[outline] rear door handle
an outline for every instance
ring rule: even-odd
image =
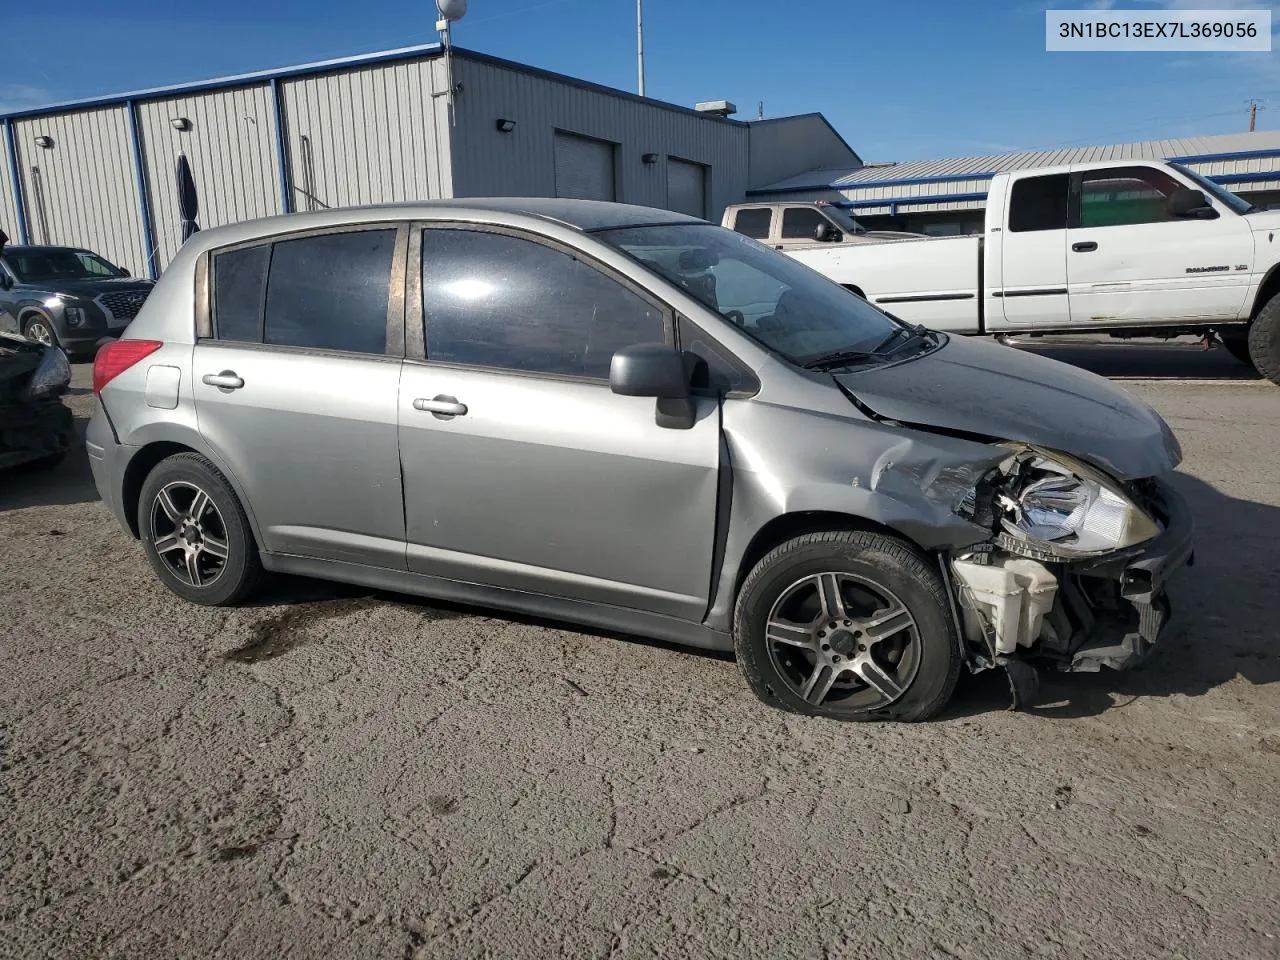
[[[218,374],[206,374],[201,378],[204,384],[226,390],[238,389],[244,387],[244,380],[231,370],[224,370]]]
[[[424,398],[416,398],[413,402],[413,406],[417,411],[429,412],[438,419],[449,419],[453,417],[467,415],[468,407],[452,396],[440,394],[430,399]]]
[[[1072,250],[1076,252],[1091,252],[1097,250],[1098,244],[1092,241],[1086,241],[1084,242],[1077,242],[1072,244]]]

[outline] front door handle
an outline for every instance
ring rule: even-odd
[[[452,396],[440,394],[430,399],[424,398],[416,398],[413,402],[414,409],[424,412],[430,412],[436,419],[449,419],[453,417],[467,415],[468,407]]]
[[[1072,244],[1072,250],[1076,252],[1091,252],[1097,250],[1098,244],[1092,241],[1085,241],[1083,242],[1077,242]]]
[[[204,384],[226,390],[238,389],[244,387],[244,380],[231,370],[224,370],[218,374],[206,374],[201,378]]]

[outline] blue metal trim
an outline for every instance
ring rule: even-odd
[[[251,85],[271,80],[324,73],[351,67],[372,65],[389,61],[411,59],[437,52],[442,48],[439,43],[427,44],[304,64],[295,66],[248,73],[78,100],[67,101],[11,112],[3,116],[10,118],[42,115],[80,109],[128,103],[224,88]]]
[[[142,224],[144,244],[146,248],[147,267],[149,278],[155,280],[158,276],[155,239],[153,230],[149,198],[146,181],[135,101],[129,99],[126,103],[129,123],[129,135],[139,200],[139,212]]]
[[[8,154],[8,162],[20,241],[23,245],[30,243],[29,229],[25,212],[25,201],[13,130],[12,120],[4,120],[5,138]]]
[[[292,212],[292,201],[289,183],[283,110],[279,78],[273,77],[270,81],[273,109],[274,131],[277,163],[279,172],[278,179],[282,207],[281,212],[285,214]]]
[[[985,191],[965,193],[926,195],[914,197],[896,197],[877,200],[857,201],[837,201],[833,205],[842,208],[852,209],[880,207],[885,206],[895,210],[898,205],[905,205],[927,203],[980,200],[985,200],[988,195]]]
[[[1207,175],[1201,174],[1211,181],[1220,184],[1242,183],[1272,180],[1280,180],[1280,170],[1269,172],[1256,172],[1236,174]]]
[[[847,182],[835,181],[831,183],[784,187],[777,189],[759,188],[747,191],[747,196],[808,192],[832,189],[841,190],[865,189],[892,186],[896,187],[990,179],[996,172],[980,171],[969,174],[951,174],[932,177],[924,177],[867,181],[851,181]]]
[[[1169,160],[1180,163],[1202,163],[1261,158],[1280,157],[1280,149],[1265,149],[1267,150],[1248,151],[1232,153],[1210,154],[1176,157],[1170,157]]]

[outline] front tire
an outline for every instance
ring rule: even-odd
[[[1258,314],[1250,327],[1248,337],[1249,356],[1257,370],[1265,377],[1275,384],[1280,385],[1280,294],[1271,298]]]
[[[234,605],[250,596],[259,585],[263,572],[257,546],[243,508],[226,479],[206,458],[194,453],[182,453],[160,461],[144,482],[138,504],[138,528],[148,560],[162,582],[172,591],[190,602],[212,606]]]
[[[843,720],[925,720],[935,715],[948,702],[963,665],[943,585],[935,566],[915,547],[897,538],[863,531],[830,531],[804,535],[785,542],[766,555],[748,575],[736,603],[734,634],[736,655],[748,684],[764,703],[794,712]]]
[[[26,318],[23,323],[23,335],[29,340],[51,347],[60,347],[60,342],[51,320],[41,315],[33,315]]]

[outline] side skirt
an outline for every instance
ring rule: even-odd
[[[432,599],[511,611],[552,620],[560,620],[608,631],[657,639],[681,645],[722,652],[733,650],[732,636],[704,625],[644,611],[520,591],[347,562],[324,560],[264,552],[260,553],[263,565],[268,571],[342,582]]]

